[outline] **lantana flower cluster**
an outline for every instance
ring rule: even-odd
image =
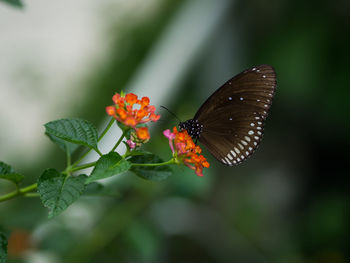
[[[111,98],[116,105],[108,106],[107,105],[106,110],[107,114],[111,116],[121,123],[135,130],[131,135],[135,138],[127,143],[134,148],[136,144],[142,142],[144,143],[149,140],[150,136],[149,131],[147,127],[138,127],[139,124],[144,124],[151,121],[154,122],[159,121],[160,115],[155,114],[155,106],[149,104],[151,100],[147,97],[143,97],[138,100],[138,96],[132,93],[129,93],[125,95],[117,93]]]
[[[194,171],[199,176],[203,176],[203,167],[207,168],[210,166],[205,157],[201,155],[202,149],[197,145],[193,141],[191,137],[186,130],[178,131],[176,127],[174,127],[172,132],[168,129],[163,132],[164,136],[169,139],[169,145],[172,151],[174,157],[178,162],[183,163],[188,167]]]

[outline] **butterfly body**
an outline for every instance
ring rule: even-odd
[[[232,166],[240,163],[251,156],[261,141],[264,127],[263,126],[275,92],[276,84],[276,75],[274,69],[268,65],[261,65],[242,72],[229,80],[212,94],[203,104],[192,119],[180,123],[179,130],[186,130],[193,140],[197,140],[205,146],[217,160],[226,165]]]

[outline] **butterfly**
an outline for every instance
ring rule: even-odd
[[[268,65],[260,65],[244,71],[230,79],[218,89],[204,102],[195,115],[194,118],[180,123],[179,130],[186,130],[193,140],[198,141],[205,146],[214,157],[223,164],[231,166],[239,164],[252,155],[258,146],[262,138],[264,129],[264,124],[268,114],[276,88],[276,74],[274,68]]]

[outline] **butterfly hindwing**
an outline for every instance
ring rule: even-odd
[[[267,116],[274,94],[276,86],[276,75],[274,69],[268,65],[261,65],[256,67],[249,69],[237,75],[228,81],[210,96],[204,104],[200,108],[194,117],[203,127],[200,135],[199,140],[219,161],[227,165],[232,165],[240,163],[251,155],[258,146],[263,134],[264,122]]]

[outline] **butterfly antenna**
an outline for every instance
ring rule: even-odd
[[[160,106],[160,107],[165,109],[166,110],[172,115],[176,118],[181,122],[181,121],[174,113],[164,106]]]

